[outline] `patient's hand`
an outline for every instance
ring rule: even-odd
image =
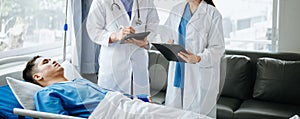
[[[152,100],[150,96],[142,94],[136,96],[134,96],[133,100],[138,100],[136,99],[141,100],[143,100],[141,101],[152,103]]]
[[[149,95],[148,97],[149,103],[153,103],[152,99]]]

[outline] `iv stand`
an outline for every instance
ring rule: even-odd
[[[66,6],[65,13],[66,11],[65,19],[64,30],[64,34],[63,49],[63,61],[67,60],[66,59],[66,42],[67,44],[66,39],[67,41],[66,37],[68,28],[67,20],[68,8],[68,0],[66,0]]]

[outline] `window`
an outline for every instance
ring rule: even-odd
[[[273,7],[277,5],[277,2],[273,2],[273,0],[229,0],[231,1],[225,0],[213,0],[217,8],[221,13],[223,17],[223,26],[224,34],[226,45],[226,49],[235,50],[261,51],[267,51],[265,52],[276,51],[277,43],[275,37],[271,34],[277,28],[273,28],[273,20],[275,17],[273,15]],[[168,16],[168,14],[173,6],[186,0],[155,0],[154,2],[157,8],[161,22],[160,24],[164,23]]]
[[[275,51],[275,47],[272,48],[276,42],[272,42],[272,35],[273,10],[273,4],[273,0],[232,0],[228,1],[222,0],[214,0],[215,3],[218,9],[221,13],[223,17],[223,26],[224,34],[226,45],[226,49],[237,50],[260,51],[267,51],[265,52]]]
[[[63,36],[64,34],[63,27],[65,15],[65,8],[66,0],[0,0],[0,54],[0,58],[8,57],[18,55],[23,55],[52,50],[50,56],[61,55],[62,51],[55,51],[55,49],[59,48],[62,50],[63,44]]]

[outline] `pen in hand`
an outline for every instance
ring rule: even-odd
[[[135,33],[135,29],[133,27],[129,26],[128,27],[120,26],[121,30],[119,31],[117,36],[117,40],[121,40],[121,39],[129,34],[134,34]]]

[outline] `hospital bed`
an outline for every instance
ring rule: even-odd
[[[44,112],[40,112],[32,110],[27,110],[22,108],[18,101],[14,96],[11,90],[6,81],[6,77],[11,77],[17,79],[22,79],[22,73],[21,73],[24,68],[26,62],[32,58],[32,56],[14,56],[16,57],[12,57],[4,58],[0,59],[0,102],[0,119],[8,119],[6,118],[14,119],[18,118],[21,119],[25,118],[26,119],[34,118],[53,119],[79,119],[81,118],[71,116],[56,114],[48,113]]]
[[[171,119],[176,118],[180,119],[185,118],[194,119],[192,118],[203,119],[210,119],[209,117],[192,112],[188,111],[181,110],[160,105],[148,103],[143,102],[139,100],[132,100],[126,97],[122,94],[118,92],[108,92],[103,100],[99,104],[90,117],[91,119],[98,118],[144,118],[149,118],[153,119],[158,118],[167,118]],[[34,118],[53,119],[81,119],[77,117],[65,115],[55,114],[44,112],[40,112],[33,110],[23,109],[23,107],[13,94],[13,88],[11,89],[6,82],[6,77],[11,77],[19,80],[22,79],[21,73],[24,68],[27,61],[33,57],[31,56],[21,56],[19,57],[14,57],[10,58],[0,59],[0,92],[0,119],[4,119],[8,118],[13,119],[30,119]],[[73,69],[65,67],[65,70],[72,71]],[[77,70],[75,74],[68,73],[77,77]],[[26,92],[26,88],[22,89],[22,93]],[[71,75],[65,74],[66,79]],[[7,69],[10,71],[5,71],[2,69]]]

